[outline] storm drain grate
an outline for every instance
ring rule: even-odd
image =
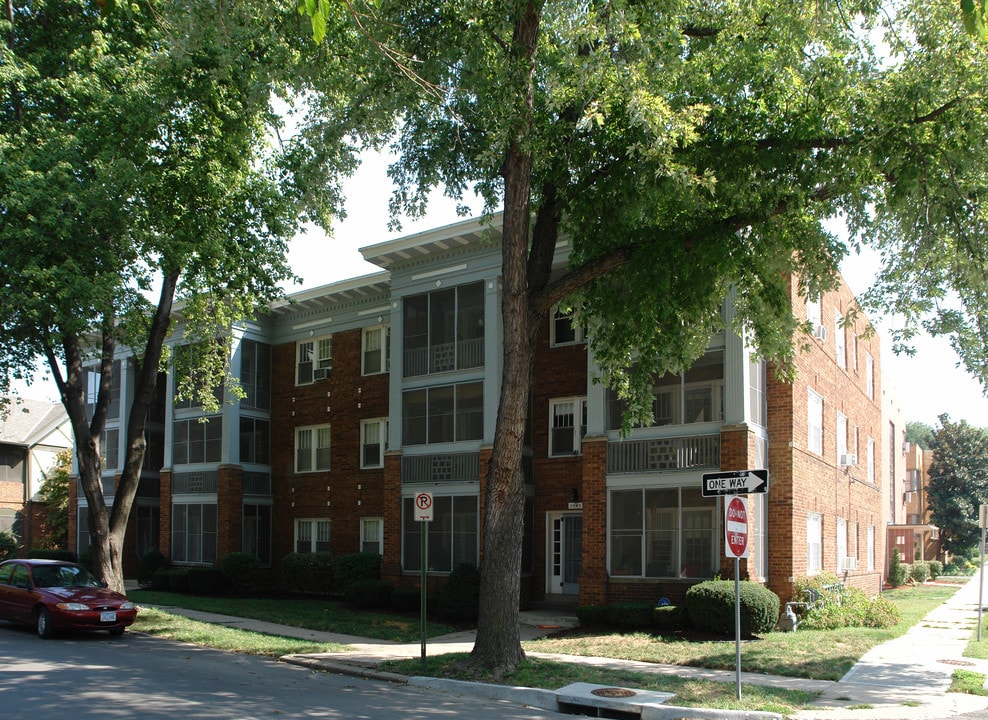
[[[950,659],[941,659],[936,662],[944,664],[958,666],[970,667],[975,665],[975,663],[967,661],[962,660]]]

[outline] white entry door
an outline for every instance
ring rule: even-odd
[[[547,517],[548,527],[547,538],[548,542],[547,555],[548,560],[546,593],[552,595],[577,595],[579,591],[578,577],[582,567],[582,513],[549,513]]]

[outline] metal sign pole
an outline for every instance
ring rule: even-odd
[[[979,592],[977,630],[977,641],[981,642],[982,636],[983,591],[984,585],[985,536],[986,524],[988,520],[988,505],[982,505],[979,507],[980,553]]]
[[[735,557],[734,566],[735,598],[735,630],[736,652],[736,696],[737,700],[741,700],[741,637],[740,629],[741,625],[740,614],[740,601],[739,558]]]
[[[420,616],[421,638],[421,661],[424,667],[426,661],[426,627],[427,593],[426,589],[427,573],[426,559],[427,557],[427,534],[428,522],[421,522],[420,525],[421,530],[420,535],[421,556],[420,597]]]

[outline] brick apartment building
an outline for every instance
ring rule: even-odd
[[[250,551],[273,567],[290,551],[377,552],[383,556],[382,575],[400,586],[418,586],[422,558],[413,501],[420,492],[433,493],[435,518],[428,526],[427,568],[431,582],[440,582],[458,563],[480,563],[484,475],[493,442],[501,367],[499,226],[470,220],[362,249],[364,257],[383,271],[296,294],[235,330],[232,370],[246,392],[243,401],[226,403],[204,424],[202,408],[173,401],[174,378],[164,377],[148,434],[151,448],[132,517],[125,569],[130,575],[144,550],[157,546],[177,564],[211,564],[232,551]],[[879,340],[860,336],[866,325],[847,290],[829,293],[807,307],[793,287],[793,307],[812,321],[817,332],[797,358],[798,376],[792,385],[775,378],[773,366],[753,360],[742,338],[726,332],[712,337],[706,353],[685,373],[655,380],[654,423],[620,437],[622,407],[609,390],[592,382],[594,361],[581,330],[560,314],[546,320],[536,360],[524,473],[527,488],[523,601],[560,600],[592,604],[634,599],[681,598],[689,584],[733,570],[724,553],[723,500],[701,494],[703,472],[763,468],[771,472],[768,493],[749,496],[750,557],[742,562],[742,573],[788,598],[793,579],[827,569],[871,593],[881,587],[886,542]],[[118,414],[108,427],[107,495],[121,461]],[[118,396],[128,398],[133,375],[122,357]],[[85,547],[85,498],[71,530]],[[562,268],[569,248],[563,242],[556,250]]]

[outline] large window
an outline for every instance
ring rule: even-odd
[[[875,441],[869,437],[866,442],[867,464],[867,478],[868,482],[873,483],[875,482]]]
[[[175,503],[172,508],[172,561],[180,563],[213,564],[217,558],[217,504],[183,504]]]
[[[807,575],[815,575],[821,572],[822,568],[822,516],[818,513],[808,513],[807,518]]]
[[[869,399],[874,399],[874,360],[872,355],[869,352],[865,352],[865,371],[866,393]]]
[[[362,375],[369,375],[390,372],[390,325],[385,325],[363,329],[362,342]]]
[[[295,524],[295,546],[296,552],[303,553],[330,552],[330,519],[296,519]]]
[[[844,319],[839,315],[836,316],[834,329],[835,339],[835,355],[838,366],[842,368],[846,368],[846,330],[844,326]]]
[[[241,416],[240,421],[240,462],[245,463],[250,463],[266,465],[270,464],[270,424],[268,420]]]
[[[380,418],[361,421],[361,450],[360,467],[363,469],[384,467],[384,452],[387,446],[388,420]]]
[[[10,482],[23,484],[25,481],[24,462],[26,455],[25,451],[19,447],[7,446],[2,446],[0,449],[0,482]]]
[[[806,301],[806,311],[807,319],[812,325],[814,330],[822,325],[821,300],[818,295],[812,298],[808,297]]]
[[[330,467],[330,425],[325,425],[297,428],[295,432],[295,472],[329,471]]]
[[[570,398],[550,401],[550,424],[549,455],[554,456],[563,456],[577,454],[581,451],[581,442],[586,433],[587,421],[587,404],[585,398]]]
[[[244,504],[243,512],[242,551],[254,555],[265,565],[271,565],[271,506],[267,504]]]
[[[404,375],[408,377],[482,366],[484,361],[484,282],[478,282],[405,298],[403,305],[403,347]]]
[[[837,518],[836,523],[836,565],[838,572],[843,571],[845,559],[848,557],[848,524],[846,518]]]
[[[812,452],[822,455],[823,451],[823,397],[811,389],[807,389],[807,449]]]
[[[867,570],[870,571],[874,571],[875,567],[875,527],[871,525],[867,526],[866,534]]]
[[[379,517],[366,517],[360,519],[360,551],[383,555],[383,518]]]
[[[848,435],[848,420],[846,416],[838,412],[836,418],[836,461],[839,466],[844,465],[844,461],[850,459],[846,457],[848,453],[847,439]]]
[[[85,395],[84,401],[87,418],[92,418],[98,396],[101,374],[97,365],[83,368]],[[107,418],[112,421],[118,419],[120,415],[121,383],[122,362],[114,361],[111,366],[110,395]]]
[[[312,384],[314,381],[330,377],[332,369],[332,336],[297,343],[296,385]]]
[[[256,409],[269,410],[271,406],[271,350],[269,345],[246,339],[241,342],[240,350],[241,360],[240,385],[245,395],[241,401],[242,406]]]
[[[433,499],[434,520],[427,524],[427,570],[431,572],[449,572],[462,563],[478,564],[479,543],[479,523],[478,500],[477,496],[443,496],[435,495]],[[407,571],[421,570],[421,533],[423,524],[415,520],[414,498],[407,497],[403,499],[403,568]]]
[[[724,391],[724,354],[721,349],[708,352],[694,363],[689,370],[681,374],[667,373],[653,385],[652,426],[663,426],[702,422],[723,421]],[[608,389],[608,428],[614,430],[621,429],[626,405],[613,391]]]
[[[585,342],[585,333],[583,327],[574,323],[571,313],[566,313],[556,309],[553,314],[550,342],[552,346],[580,343]]]
[[[613,490],[610,495],[609,558],[610,574],[615,577],[710,578],[717,564],[718,540],[716,533],[716,498],[704,498],[700,489],[682,488],[655,488],[651,489]]]
[[[193,419],[175,421],[173,425],[173,463],[178,464],[214,463],[221,461],[222,439],[222,416],[212,416],[201,420],[197,418]]]
[[[100,452],[104,470],[116,470],[119,466],[119,447],[120,430],[116,427],[105,429],[101,435],[101,445]]]
[[[403,393],[403,410],[402,441],[404,445],[432,444],[483,439],[483,382],[472,382],[410,390]]]

